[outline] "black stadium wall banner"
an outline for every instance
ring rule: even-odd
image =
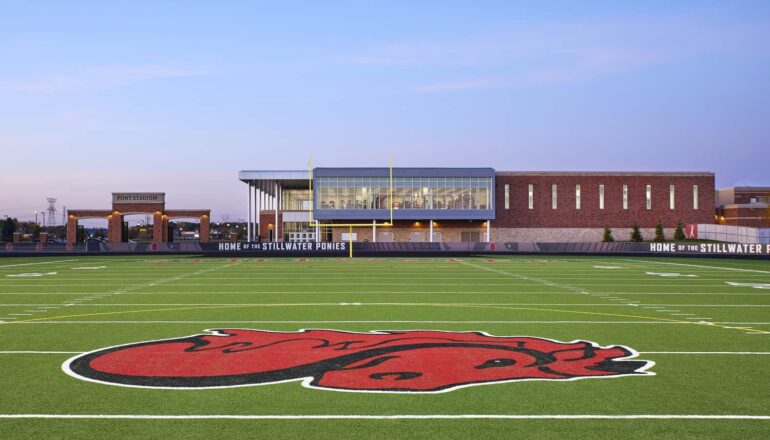
[[[439,256],[443,254],[452,255],[537,254],[604,255],[693,256],[710,256],[770,258],[770,244],[727,243],[713,242],[705,243],[689,242],[637,243],[630,242],[548,243],[516,242],[475,242],[471,243],[459,242],[353,242],[353,255],[423,255]],[[168,243],[133,242],[121,243],[108,243],[98,242],[76,245],[29,243],[8,243],[0,247],[0,256],[42,254],[123,253],[167,253],[215,255],[236,254],[267,256],[348,256],[350,249],[350,242],[226,242],[204,243],[180,241]]]

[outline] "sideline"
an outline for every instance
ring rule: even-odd
[[[538,419],[579,419],[650,419],[657,420],[661,419],[678,420],[694,419],[701,420],[770,420],[770,415],[721,415],[717,414],[709,415],[692,414],[680,415],[647,415],[643,414],[625,415],[580,414],[558,415],[523,415],[501,414],[413,414],[391,415],[356,415],[352,414],[342,415],[226,415],[222,414],[200,415],[148,415],[126,414],[0,414],[0,419],[127,419],[176,420],[205,419],[280,420],[327,420],[350,419],[379,420],[426,419],[511,419],[515,420]]]

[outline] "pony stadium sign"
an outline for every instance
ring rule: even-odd
[[[113,198],[112,203],[157,203],[161,204],[165,202],[165,193],[160,193],[154,192],[152,193],[112,193]]]

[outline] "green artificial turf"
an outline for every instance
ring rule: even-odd
[[[483,415],[565,416],[674,415],[770,416],[770,289],[756,288],[770,283],[770,261],[746,260],[585,257],[538,257],[289,259],[168,257],[0,258],[0,423],[0,438],[513,438],[768,438],[770,420],[714,419],[501,419],[461,418],[409,420],[301,418],[320,415]],[[639,359],[654,361],[653,375],[571,381],[522,381],[472,386],[436,394],[351,393],[303,387],[299,381],[248,387],[190,390],[130,388],[83,381],[64,374],[61,364],[79,353],[121,344],[201,334],[206,329],[242,328],[294,332],[303,329],[332,329],[349,331],[408,330],[481,331],[497,336],[531,336],[561,341],[588,340],[603,345],[625,345],[639,352]],[[197,420],[49,419],[41,415],[157,415],[298,416],[292,420],[202,419]],[[7,418],[26,413],[32,418]]]

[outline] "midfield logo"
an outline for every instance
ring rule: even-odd
[[[261,385],[301,380],[305,387],[341,391],[417,393],[444,392],[467,386],[525,380],[548,380],[567,381],[588,378],[609,378],[627,376],[654,375],[648,369],[654,365],[653,361],[632,360],[638,353],[624,346],[602,346],[590,341],[561,342],[535,337],[497,337],[481,332],[409,331],[381,331],[358,333],[329,330],[302,330],[298,332],[277,332],[243,329],[221,329],[182,338],[142,342],[107,348],[76,356],[65,362],[62,367],[67,374],[83,380],[125,386],[154,388],[195,389]]]

